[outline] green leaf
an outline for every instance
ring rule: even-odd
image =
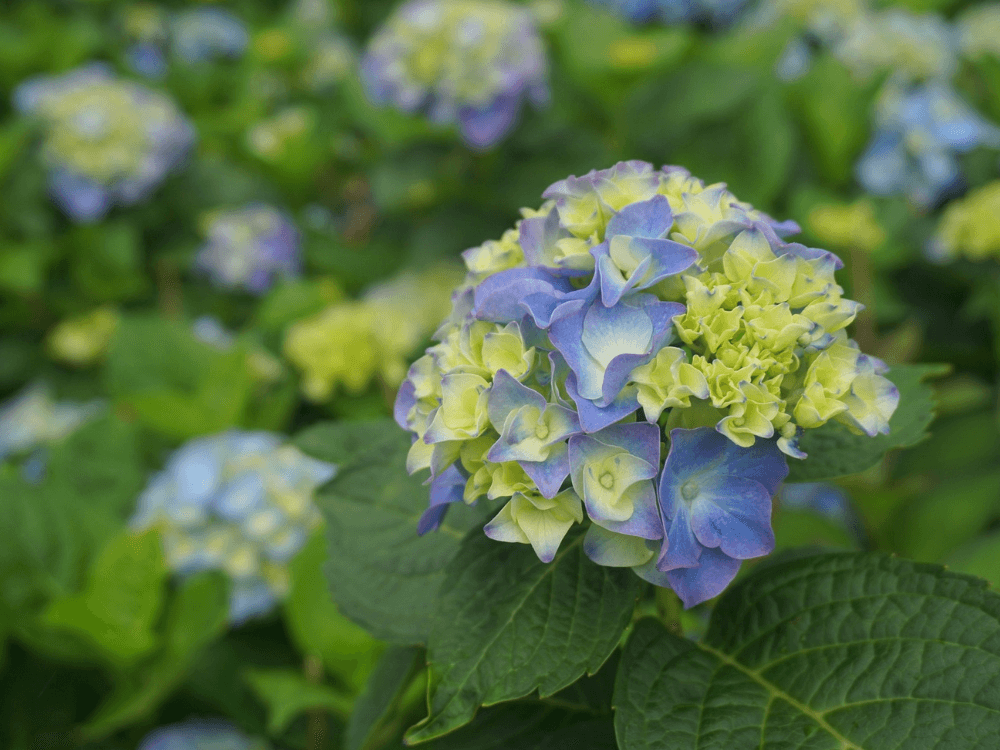
[[[611,717],[595,718],[589,715],[557,709],[543,704],[519,702],[483,710],[469,725],[424,746],[428,750],[545,750],[617,750]]]
[[[293,641],[302,653],[320,656],[327,671],[337,676],[342,682],[356,690],[361,689],[381,652],[381,646],[367,632],[343,615],[330,597],[328,587],[321,569],[327,558],[326,542],[322,533],[316,533],[296,556],[290,566],[291,589],[283,604],[286,624]]]
[[[674,636],[652,619],[639,622],[624,652],[615,691],[616,731],[621,750],[756,750],[770,747],[791,750],[936,750],[968,750],[993,747],[1000,730],[1000,596],[988,590],[984,582],[927,565],[876,554],[833,553],[763,567],[729,590],[716,607],[703,643]]]
[[[167,573],[157,532],[151,530],[141,534],[125,532],[112,539],[97,559],[89,573],[87,586],[82,593],[57,600],[51,603],[43,615],[45,625],[76,634],[90,641],[113,664],[126,664],[134,661],[155,647],[157,640],[153,627],[162,605],[164,583]]]
[[[898,365],[892,367],[887,376],[898,387],[900,394],[899,406],[890,420],[890,434],[870,438],[865,435],[855,435],[842,425],[832,422],[813,430],[806,430],[799,445],[808,455],[807,460],[789,460],[790,473],[787,481],[794,482],[812,481],[859,473],[875,466],[889,450],[913,446],[926,438],[927,429],[934,417],[934,400],[932,387],[922,381],[945,374],[949,370],[947,365]]]
[[[584,555],[582,529],[569,533],[552,563],[542,563],[528,546],[498,543],[478,533],[471,533],[450,565],[428,645],[432,676],[440,679],[430,699],[430,717],[409,732],[408,741],[417,742],[444,735],[470,721],[479,707],[522,697],[537,689],[542,698],[562,690],[586,673],[595,674],[616,647],[634,609],[642,582],[630,570],[598,566]]]
[[[437,593],[444,577],[444,568],[454,556],[465,533],[482,515],[464,506],[451,508],[439,531],[422,536],[416,534],[417,521],[429,502],[428,491],[419,478],[409,477],[405,471],[405,458],[411,440],[391,419],[370,422],[321,424],[299,434],[295,443],[307,453],[340,466],[337,476],[318,493],[317,503],[327,520],[328,561],[324,568],[339,610],[381,640],[407,645],[425,642],[437,605]]]
[[[303,674],[290,669],[251,669],[244,672],[244,677],[258,696],[268,706],[268,732],[272,735],[280,735],[297,716],[306,711],[313,709],[325,709],[343,718],[350,714],[353,702],[352,698],[326,685],[309,682]]]
[[[398,701],[420,664],[421,650],[415,647],[396,646],[387,650],[371,674],[364,690],[356,699],[352,713],[348,720],[344,738],[343,750],[363,750],[369,746],[381,725]]]
[[[979,537],[956,550],[947,559],[948,566],[958,572],[974,575],[983,578],[989,582],[993,588],[997,588],[1000,583],[1000,532],[995,532]]]
[[[169,605],[163,639],[163,647],[152,659],[125,676],[89,719],[82,729],[85,737],[92,740],[101,738],[123,727],[149,717],[180,683],[205,647],[225,632],[228,620],[228,581],[222,574],[206,573],[191,577],[182,583]]]

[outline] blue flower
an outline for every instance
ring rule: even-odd
[[[264,740],[248,737],[226,721],[218,720],[190,720],[185,722],[161,727],[147,734],[139,746],[138,750],[267,750],[268,745]]]
[[[58,76],[39,76],[20,84],[13,96],[15,107],[22,112],[37,117],[46,126],[41,153],[50,171],[50,189],[57,204],[72,218],[82,223],[100,220],[114,204],[131,205],[144,200],[164,178],[182,164],[194,141],[194,130],[172,101],[162,94],[130,81],[116,78],[107,66],[94,63]]]
[[[424,111],[434,123],[457,123],[465,141],[475,149],[488,149],[504,137],[513,128],[525,99],[540,107],[548,101],[547,67],[542,44],[528,11],[504,0],[490,2],[475,0],[459,3],[436,0],[413,0],[403,4],[374,36],[361,63],[361,77],[369,98],[378,105],[390,104],[406,112]]]
[[[716,596],[732,581],[743,560],[766,555],[774,549],[774,538],[770,523],[771,501],[789,471],[784,458],[774,442],[757,440],[751,448],[741,448],[711,427],[692,430],[675,429],[670,432],[671,445],[659,483],[659,504],[665,541],[655,562],[638,573],[655,582],[666,581],[688,607]]]
[[[315,489],[333,477],[335,466],[307,457],[272,433],[234,431],[192,440],[172,455],[163,471],[154,476],[138,500],[138,508],[131,522],[134,529],[156,528],[160,532],[168,567],[181,576],[205,570],[224,570],[231,578],[230,620],[235,624],[268,611],[288,590],[288,563],[304,545],[310,531],[320,520],[312,499]]]
[[[704,22],[711,22],[714,26],[732,22],[747,0],[590,0],[593,4],[610,7],[634,23],[642,23],[657,21],[668,24]]]
[[[879,101],[876,116],[876,133],[855,169],[857,177],[866,190],[877,195],[905,194],[918,206],[929,207],[957,187],[961,179],[957,155],[981,146],[1000,147],[1000,130],[977,114],[945,83],[934,81],[909,87],[895,82],[888,84]]]
[[[290,220],[275,208],[266,205],[252,204],[240,209],[217,212],[208,216],[206,229],[207,241],[196,258],[196,268],[210,275],[218,285],[228,288],[241,288],[253,294],[263,294],[278,278],[293,279],[300,273],[300,234]]]
[[[233,14],[218,8],[198,8],[181,12],[172,19],[171,28],[173,53],[186,62],[195,63],[209,60],[216,57],[235,58],[240,57],[245,51],[249,41],[249,35],[243,22]]]

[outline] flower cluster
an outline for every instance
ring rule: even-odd
[[[667,24],[708,22],[714,25],[721,25],[733,21],[747,0],[590,0],[594,4],[610,8],[634,23],[642,23],[657,21]]]
[[[98,401],[83,403],[55,401],[48,386],[37,383],[28,387],[0,407],[0,461],[11,455],[25,453],[45,444],[62,439],[74,431],[101,410],[103,404]]]
[[[361,63],[361,76],[369,98],[377,104],[391,104],[406,112],[424,111],[435,123],[457,123],[465,141],[474,148],[490,148],[512,130],[525,99],[540,107],[548,100],[547,65],[541,41],[528,10],[504,0],[411,0],[400,7],[371,41]]]
[[[105,65],[94,63],[58,76],[45,76],[27,80],[14,93],[14,104],[21,112],[33,114],[45,123],[43,158],[50,171],[50,189],[57,203],[73,219],[83,222],[99,221],[115,204],[130,205],[141,201],[172,171],[178,167],[194,142],[194,130],[172,101],[162,94],[130,81],[116,78]]]
[[[268,744],[263,740],[249,737],[227,722],[210,720],[190,720],[182,723],[161,727],[149,733],[142,741],[137,750],[267,750]]]
[[[135,529],[156,528],[160,533],[167,564],[177,574],[186,575],[205,570],[222,570],[231,577],[230,619],[234,624],[268,611],[287,591],[289,583],[288,564],[305,543],[311,528],[320,522],[313,498],[315,489],[333,477],[335,466],[307,457],[292,445],[283,445],[281,437],[270,433],[232,431],[215,436],[194,439],[175,452],[161,472],[155,475],[141,495],[131,524]]]
[[[156,6],[138,5],[125,8],[122,19],[125,33],[132,42],[126,54],[127,60],[134,71],[149,78],[160,78],[167,73],[169,54],[189,64],[205,62],[218,58],[237,58],[243,55],[249,43],[249,34],[243,22],[236,16],[222,8],[197,8],[184,10],[171,14]]]
[[[891,80],[882,92],[876,106],[876,132],[864,155],[856,166],[856,176],[866,190],[877,195],[906,194],[919,207],[929,207],[957,186],[961,179],[958,156],[980,146],[1000,147],[1000,129],[985,120],[958,96],[949,85],[939,81],[914,84]]]
[[[361,391],[377,376],[393,389],[404,379],[409,355],[433,332],[448,309],[448,295],[458,279],[458,271],[450,267],[440,267],[421,273],[407,272],[371,288],[360,299],[337,302],[316,315],[296,323],[288,330],[284,344],[284,354],[302,373],[302,391],[312,401],[327,401],[340,386],[354,393]]]
[[[430,468],[430,506],[419,523],[421,533],[437,526],[450,502],[510,498],[485,531],[496,540],[530,543],[543,561],[552,560],[567,529],[589,517],[586,553],[599,564],[630,567],[648,580],[674,588],[688,606],[715,596],[732,580],[742,560],[767,554],[774,546],[770,523],[771,499],[788,470],[783,454],[803,460],[799,435],[834,420],[870,437],[887,431],[899,394],[879,360],[861,353],[845,331],[861,306],[844,298],[833,273],[842,264],[832,253],[781,240],[798,226],[778,223],[735,198],[722,184],[706,185],[682,168],[627,162],[553,184],[542,196],[549,200],[538,210],[525,210],[523,219],[502,238],[465,252],[468,278],[455,294],[452,315],[435,335],[439,342],[413,364],[397,396],[395,420],[416,435],[406,462],[410,473]]]
[[[802,25],[804,34],[790,42],[778,63],[777,73],[783,80],[793,80],[807,73],[813,55],[807,38],[825,47],[858,78],[889,75],[875,104],[875,132],[854,173],[866,191],[878,195],[906,195],[918,208],[929,208],[953,191],[961,179],[958,156],[980,146],[1000,147],[1000,130],[973,111],[952,86],[963,56],[971,59],[982,54],[1000,54],[994,29],[1000,28],[1000,6],[976,6],[953,22],[936,13],[917,14],[902,8],[879,9],[869,0],[783,0],[770,6],[769,20],[788,15]]]
[[[279,278],[295,278],[300,272],[300,234],[291,221],[275,208],[266,205],[252,204],[240,209],[217,211],[206,216],[203,223],[206,240],[195,261],[197,269],[209,275],[219,286],[231,289],[241,288],[253,294],[262,294]]]
[[[961,199],[951,202],[945,210],[935,234],[928,246],[928,253],[935,260],[947,260],[961,256],[977,262],[991,257],[1000,259],[1000,181],[994,181],[971,192]]]

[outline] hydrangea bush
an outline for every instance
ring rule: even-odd
[[[798,442],[804,432],[835,420],[870,438],[886,432],[900,396],[881,360],[861,352],[846,330],[861,306],[845,297],[833,274],[842,264],[832,253],[782,239],[798,228],[792,223],[779,223],[733,196],[722,184],[707,185],[682,168],[627,162],[550,185],[541,209],[529,210],[511,233],[464,254],[470,274],[454,298],[454,312],[436,333],[439,342],[413,365],[396,401],[396,422],[416,435],[406,464],[409,471],[431,470],[431,505],[420,520],[421,532],[438,527],[450,502],[511,498],[484,531],[498,541],[530,543],[543,561],[551,561],[570,526],[590,518],[585,549],[598,564],[633,568],[641,577],[676,590],[688,607],[715,596],[734,578],[742,560],[769,554],[775,545],[770,526],[771,500],[788,471],[785,459],[809,460]]]

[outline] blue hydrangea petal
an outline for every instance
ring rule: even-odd
[[[634,202],[624,207],[608,220],[605,232],[605,237],[611,237],[617,235],[624,235],[641,238],[662,238],[673,224],[673,216],[667,197],[659,194],[648,200]]]
[[[499,97],[486,107],[482,108],[464,107],[459,110],[459,120],[460,130],[467,144],[476,149],[488,149],[499,141],[515,126],[520,107],[520,96],[503,95]]]
[[[112,203],[112,193],[105,187],[88,179],[63,170],[55,170],[50,179],[50,190],[56,202],[70,218],[82,223],[91,223],[101,220],[110,210]]]
[[[429,506],[422,514],[418,522],[417,531],[419,536],[438,529],[450,504],[463,501],[466,479],[454,464],[453,464],[431,481]]]
[[[542,411],[546,406],[546,400],[542,395],[519,382],[505,370],[500,369],[496,374],[488,398],[488,413],[490,421],[498,431],[502,431],[509,415],[513,412],[525,406],[532,406]]]
[[[229,481],[222,490],[215,498],[213,503],[214,509],[218,515],[231,521],[238,522],[242,520],[255,509],[264,505],[267,492],[261,477],[256,473],[246,473]]]
[[[613,401],[606,406],[599,406],[594,402],[579,395],[576,383],[576,376],[572,372],[566,377],[565,388],[567,393],[576,405],[581,428],[586,433],[596,433],[620,421],[634,412],[639,408],[638,391],[636,387],[630,386],[622,389]]]
[[[661,497],[693,476],[718,474],[752,479],[763,485],[773,496],[788,473],[788,463],[773,441],[758,440],[749,448],[742,448],[711,428],[701,428],[689,430],[679,428],[670,431],[671,444],[661,481]]]
[[[266,582],[258,579],[252,579],[248,581],[239,581],[235,582],[230,593],[230,622],[234,625],[240,625],[248,620],[265,614],[271,610],[276,602],[276,597]]]
[[[664,526],[665,540],[656,564],[658,569],[665,572],[673,569],[696,567],[699,563],[703,548],[699,543],[691,527],[691,518],[687,507],[682,503],[677,503],[670,512],[672,520]],[[661,502],[661,510],[667,515],[667,510]]]
[[[487,277],[474,291],[473,313],[477,319],[501,323],[522,320],[528,309],[522,303],[527,297],[539,295],[546,299],[558,300],[572,289],[568,279],[541,268],[515,268],[502,271]]]
[[[570,466],[568,446],[565,442],[553,446],[548,459],[541,462],[520,461],[519,464],[525,472],[535,483],[543,497],[551,499],[558,494],[564,482],[570,473]]]
[[[750,559],[768,554],[773,551],[775,542],[771,524],[772,495],[758,482],[740,477],[714,476],[700,483],[700,492],[691,509],[691,528],[700,543],[706,547],[719,547],[726,555],[739,559]]]
[[[739,570],[742,561],[728,556],[718,549],[706,548],[702,550],[698,567],[676,568],[665,573],[666,579],[670,586],[680,598],[685,608],[690,608],[717,596],[732,582]]]

